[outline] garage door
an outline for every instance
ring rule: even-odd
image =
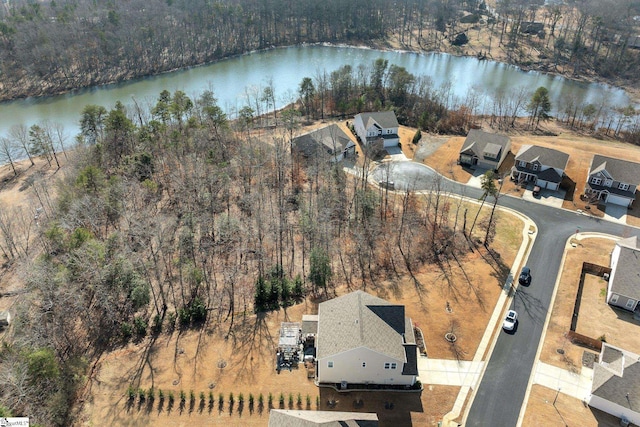
[[[537,182],[536,184],[543,188],[549,189],[554,191],[557,190],[558,190],[559,184],[542,180],[537,180]]]
[[[609,194],[606,199],[606,202],[609,203],[624,206],[629,206],[630,202],[630,200],[626,198],[612,194]]]

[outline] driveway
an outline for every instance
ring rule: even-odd
[[[524,213],[538,225],[538,234],[529,256],[527,263],[534,273],[530,287],[518,288],[509,308],[517,310],[520,316],[517,331],[513,334],[499,333],[492,352],[486,364],[484,374],[473,398],[465,426],[516,426],[530,378],[534,370],[537,350],[559,270],[562,256],[567,239],[579,229],[583,232],[599,232],[622,236],[627,228],[618,222],[610,222],[518,198],[506,196],[500,198],[499,205]],[[410,185],[413,190],[429,190],[438,181],[441,189],[476,199],[482,195],[481,190],[454,182],[440,176],[434,170],[412,161],[385,165],[388,180]]]
[[[627,208],[623,206],[608,204],[605,209],[604,218],[607,220],[620,223],[622,224],[626,224],[627,218]]]
[[[534,197],[532,193],[532,189],[527,188],[524,192],[522,198],[529,201],[557,208],[562,208],[562,204],[566,193],[564,190],[560,190],[554,191],[546,189],[541,189],[540,193],[538,197]]]
[[[478,168],[474,170],[472,177],[468,180],[467,185],[476,188],[481,188],[482,186],[482,178],[487,171],[487,169],[484,169]]]

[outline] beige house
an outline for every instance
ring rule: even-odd
[[[372,384],[413,386],[418,375],[417,364],[417,347],[411,319],[405,316],[404,306],[392,304],[362,291],[357,291],[352,293],[321,303],[318,312],[318,332],[316,338],[316,378],[318,383],[338,384],[344,389],[353,384]]]
[[[458,161],[460,165],[466,166],[474,169],[479,168],[493,170],[498,170],[510,151],[511,146],[511,142],[509,137],[502,135],[494,134],[475,129],[469,131],[461,149]]]
[[[391,147],[397,147],[399,143],[399,124],[396,116],[393,111],[384,111],[382,112],[370,112],[357,114],[354,118],[353,126],[357,135],[362,143],[367,146],[375,143],[381,141],[384,148]]]
[[[638,236],[635,236],[620,240],[616,244],[611,254],[611,272],[608,283],[607,290],[607,302],[611,305],[617,306],[633,312],[640,309],[638,302],[640,301],[640,240]]]

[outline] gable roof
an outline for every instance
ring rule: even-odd
[[[617,404],[624,407],[639,408],[640,408],[640,375],[640,365],[639,356],[633,353],[603,343],[600,358],[600,362],[594,365],[594,369],[591,395],[598,396],[606,400]]]
[[[405,344],[413,344],[415,349],[415,337],[410,319],[405,318],[403,305],[395,305],[362,291],[357,291],[319,304],[319,317],[317,347],[317,355],[318,359],[324,358],[356,348],[363,347],[399,360],[407,360]],[[411,366],[408,371],[413,371]]]
[[[399,127],[398,121],[394,111],[384,111],[380,112],[370,112],[357,114],[360,116],[365,127],[367,129],[372,126],[376,126],[382,128],[395,128]]]
[[[594,155],[591,164],[589,175],[592,175],[599,172],[605,172],[609,174],[614,181],[636,185],[640,184],[640,163],[636,163],[624,160],[598,155]]]
[[[333,124],[310,132],[293,139],[293,145],[307,157],[315,155],[321,147],[324,153],[329,151],[335,154],[339,154],[343,152],[346,147],[352,142],[348,135],[336,124]]]
[[[543,165],[564,170],[568,164],[569,155],[563,152],[554,149],[533,145],[525,144],[527,145],[522,145],[515,157],[516,162],[521,161],[529,163],[537,162]]]
[[[507,136],[489,133],[476,129],[469,130],[469,132],[460,151],[461,154],[471,154],[481,158],[484,156],[488,149],[488,153],[492,153],[496,151],[496,147],[500,147],[502,150],[502,155],[500,161],[506,156],[507,151],[506,149],[510,142],[510,138]]]
[[[368,427],[378,427],[378,415],[374,413],[341,412],[336,411],[286,410],[272,409],[269,415],[269,427]]]
[[[616,245],[620,247],[620,251],[617,264],[610,280],[610,288],[611,292],[638,300],[640,300],[640,240],[638,236],[634,236],[617,241]]]

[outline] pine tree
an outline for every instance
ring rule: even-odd
[[[263,277],[260,275],[257,280],[254,298],[254,312],[256,313],[263,312],[267,311],[268,307],[267,304],[269,296],[267,291],[267,287]]]

